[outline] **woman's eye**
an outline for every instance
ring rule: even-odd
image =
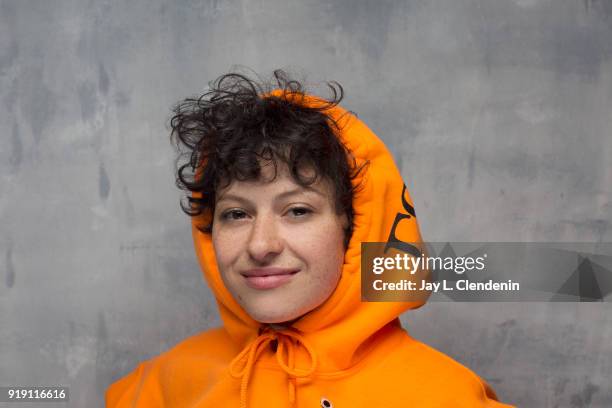
[[[224,212],[222,215],[222,219],[227,220],[236,220],[245,218],[247,215],[244,211],[238,210],[231,210]]]
[[[304,216],[310,213],[312,213],[312,210],[308,208],[302,207],[294,207],[289,210],[289,213],[293,216],[299,217]]]

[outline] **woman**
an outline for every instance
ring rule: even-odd
[[[112,385],[107,392],[107,407],[407,407],[501,407],[489,386],[471,371],[442,354],[411,338],[400,326],[398,316],[406,310],[420,306],[422,302],[361,302],[360,297],[360,259],[362,242],[386,242],[401,249],[421,240],[411,200],[391,155],[382,142],[358,118],[338,106],[343,94],[341,86],[329,83],[334,95],[329,101],[307,95],[300,84],[276,70],[276,89],[266,88],[239,74],[227,74],[211,84],[211,90],[197,99],[187,99],[176,107],[171,128],[179,146],[186,146],[189,162],[178,169],[178,185],[192,193],[184,210],[193,216],[193,234],[197,256],[207,281],[217,299],[223,326],[187,339],[169,351],[138,366],[132,373]]]

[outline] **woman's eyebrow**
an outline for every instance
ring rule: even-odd
[[[322,197],[326,197],[326,195],[322,192],[310,186],[306,186],[304,187],[298,187],[281,193],[276,196],[275,197],[276,200],[281,200],[289,197],[295,195],[312,192]]]
[[[221,202],[225,200],[233,200],[241,203],[245,205],[249,204],[252,202],[251,201],[244,197],[230,193],[225,193],[227,194],[223,194],[217,199],[217,203]]]
[[[275,201],[285,199],[292,196],[311,192],[325,198],[327,195],[317,189],[309,186],[305,187],[299,187],[289,190],[283,192],[275,196],[274,199]],[[251,204],[250,200],[244,196],[234,194],[230,193],[225,193],[218,198],[217,203],[227,200],[233,200],[241,203],[245,205]]]

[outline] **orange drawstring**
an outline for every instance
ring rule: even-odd
[[[295,404],[296,384],[296,377],[290,377],[288,382],[289,390],[288,389],[289,395],[289,400],[292,407]],[[295,362],[294,347],[287,347],[288,355],[288,366],[292,368],[295,366]],[[290,339],[291,345],[294,346],[293,340],[294,339]],[[294,344],[297,345],[297,342]]]
[[[241,379],[240,400],[240,408],[247,408],[247,388],[254,365],[257,359],[268,344],[275,340],[278,342],[276,352],[276,359],[281,369],[286,372],[289,377],[289,399],[292,405],[295,403],[296,385],[296,378],[301,377],[308,377],[316,370],[317,362],[316,355],[313,348],[308,343],[305,338],[296,332],[288,331],[277,332],[275,331],[264,331],[241,351],[230,364],[229,371],[234,378]],[[300,343],[306,350],[310,356],[311,364],[308,370],[304,371],[298,371],[294,368],[295,364],[295,349]],[[285,349],[287,356],[286,364],[283,359],[285,358]],[[245,365],[240,368],[241,363]]]

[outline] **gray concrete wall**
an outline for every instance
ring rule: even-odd
[[[312,83],[338,79],[348,92],[344,105],[357,113],[393,150],[414,198],[425,239],[437,241],[612,241],[612,2],[606,0],[260,1],[4,1],[0,6],[0,384],[67,384],[72,388],[70,407],[101,406],[104,388],[143,359],[158,354],[185,337],[218,324],[215,303],[204,284],[192,250],[188,219],[179,210],[173,175],[174,154],[166,136],[170,107],[181,98],[201,92],[208,81],[242,63],[267,76],[273,68],[286,67]],[[488,380],[504,400],[526,407],[612,407],[612,307],[608,304],[446,304],[437,303],[402,316],[412,334],[466,364]]]

